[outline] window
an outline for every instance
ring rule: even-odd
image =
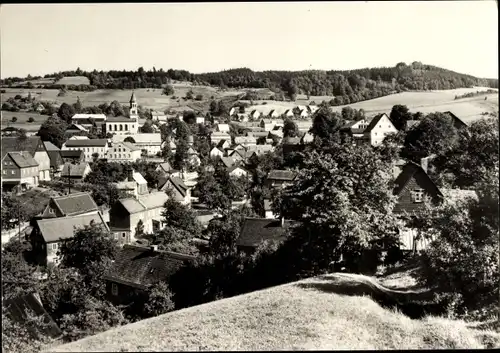
[[[118,294],[118,288],[117,284],[113,283],[111,285],[112,296],[113,295],[117,296]]]
[[[122,234],[122,238],[125,238],[126,237],[126,233],[124,231]]]
[[[125,124],[125,131],[128,131],[128,124]]]
[[[57,250],[58,246],[58,243],[52,243],[52,248],[53,250]]]
[[[54,214],[54,210],[51,208],[49,208],[49,212],[50,214]]]
[[[6,174],[7,171],[5,170],[3,170],[3,174]]]
[[[423,201],[423,189],[415,189],[413,192],[413,202],[416,203],[422,203]]]
[[[11,170],[11,174],[14,175],[15,173],[15,171],[13,170]]]

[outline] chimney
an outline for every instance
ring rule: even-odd
[[[425,158],[421,158],[421,163],[420,161],[421,167],[427,174],[428,168],[429,157],[423,157]]]
[[[150,248],[150,250],[155,252],[158,251],[158,245],[151,245]]]

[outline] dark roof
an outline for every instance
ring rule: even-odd
[[[61,157],[64,158],[82,158],[84,154],[85,153],[81,150],[61,150],[60,153]]]
[[[403,167],[401,172],[396,179],[394,183],[395,183],[394,194],[399,195],[406,185],[417,172],[423,173],[432,184],[437,192],[438,195],[443,196],[442,194],[436,185],[424,170],[421,166],[414,162],[410,161]]]
[[[388,116],[384,113],[381,113],[372,118],[369,124],[364,131],[365,132],[369,132],[373,129],[383,116]]]
[[[237,162],[231,157],[220,157],[220,161],[223,163],[226,168],[229,168],[235,164]]]
[[[447,111],[443,113],[449,115],[453,118],[454,122],[456,128],[464,127],[468,127],[468,125],[462,120],[457,116],[450,111]]]
[[[277,180],[288,181],[292,181],[296,178],[296,173],[292,171],[286,170],[271,170],[268,175],[267,179]]]
[[[52,150],[47,152],[49,156],[50,162],[50,166],[56,168],[58,168],[63,162],[60,152],[61,151],[54,150]]]
[[[76,139],[74,140],[69,140],[66,142],[66,146],[69,147],[76,147],[95,146],[100,146],[104,147],[108,143],[108,139]]]
[[[89,164],[87,162],[83,162],[78,164],[65,163],[62,170],[61,175],[61,177],[67,176],[66,177],[70,176],[83,177],[84,175],[85,170]]]
[[[263,240],[271,240],[280,241],[285,239],[285,230],[292,225],[299,223],[297,222],[284,220],[284,228],[281,220],[261,218],[246,218],[242,227],[240,236],[237,240],[236,245],[243,247],[257,247]]]
[[[171,183],[179,192],[183,197],[185,197],[187,193],[188,188],[184,183],[182,179],[178,177],[170,176],[169,179]]]
[[[17,166],[20,168],[35,167],[39,165],[38,163],[29,153],[25,152],[8,152],[8,154]]]
[[[171,166],[169,162],[165,162],[160,164],[159,165],[159,166],[163,171],[168,172],[175,171],[172,166]]]
[[[107,117],[106,122],[106,123],[111,122],[124,122],[131,123],[135,122],[135,119],[126,117],[124,116],[120,116],[118,117]]]
[[[216,147],[221,148],[223,148],[223,145],[228,141],[225,139],[221,139],[216,146]]]
[[[25,148],[22,150],[29,152],[33,157],[37,151],[46,150],[39,136],[28,136],[25,144]],[[2,158],[9,152],[13,152],[20,151],[18,140],[18,137],[2,137],[1,140]]]
[[[300,137],[286,137],[285,139],[284,137],[283,144],[286,145],[295,145],[300,144],[301,140]]]
[[[97,211],[98,207],[90,194],[85,192],[81,192],[52,198],[52,200],[63,214],[66,216],[70,216],[93,211]]]
[[[195,260],[195,256],[163,251],[155,251],[148,247],[143,247],[132,245],[124,245],[120,251],[111,267],[104,275],[104,279],[115,282],[139,288],[145,288],[161,281],[168,281],[169,277],[187,262]]]
[[[97,225],[101,225],[104,230],[109,231],[109,229],[106,223],[103,219],[100,213],[95,213],[88,215],[81,215],[62,217],[54,218],[40,219],[35,221],[40,231],[42,236],[46,243],[55,242],[60,240],[69,239],[73,237],[76,229],[82,228],[86,225],[90,225],[92,221]]]
[[[7,315],[9,315],[12,320],[21,324],[25,322],[27,318],[27,313],[25,312],[32,310],[36,316],[43,316],[44,325],[39,328],[42,333],[52,338],[57,338],[61,336],[62,332],[57,325],[44,308],[41,302],[39,295],[36,293],[32,293],[25,295],[3,301],[3,305],[7,310]]]
[[[53,142],[47,141],[43,141],[44,146],[47,151],[60,151],[60,148],[59,148],[52,143]]]

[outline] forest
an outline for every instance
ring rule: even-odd
[[[85,91],[99,89],[160,88],[173,81],[188,81],[196,85],[218,86],[222,89],[233,88],[267,88],[279,95],[283,93],[293,101],[299,93],[309,96],[335,96],[337,105],[348,104],[378,97],[396,92],[418,90],[439,90],[481,86],[498,88],[498,79],[477,78],[470,75],[462,74],[416,61],[409,65],[402,62],[393,67],[367,68],[344,71],[323,71],[317,70],[295,71],[268,71],[256,72],[246,68],[231,69],[218,72],[195,74],[188,71],[171,69],[167,70],[153,68],[147,72],[142,66],[135,71],[118,70],[104,71],[84,71],[79,68],[75,71],[67,71],[45,75],[44,79],[53,78],[55,83],[36,86],[32,81],[42,77],[7,78],[0,81],[1,87],[47,88]],[[70,76],[86,76],[90,81],[90,85],[78,85],[64,86],[56,84],[57,80]],[[272,95],[269,99],[276,99]]]

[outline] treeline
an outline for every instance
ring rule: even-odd
[[[255,72],[247,68],[234,69],[211,73],[195,74],[185,70],[170,69],[166,71],[154,68],[148,71],[141,67],[135,71],[118,70],[104,71],[94,70],[90,72],[78,69],[74,71],[67,71],[46,75],[45,78],[54,78],[56,83],[61,77],[76,76],[84,76],[90,79],[90,85],[86,89],[105,89],[159,88],[173,80],[188,81],[194,84],[218,86],[222,88],[268,88],[277,93],[285,92],[292,100],[296,94],[320,96],[328,95],[342,97],[344,105],[357,101],[373,98],[393,92],[412,90],[438,90],[477,86],[483,86],[498,88],[498,79],[482,79],[414,61],[410,66],[400,62],[394,67],[368,68],[343,71],[334,70],[330,71],[309,70],[303,71],[269,71]],[[7,86],[27,80],[19,78],[8,78],[0,81],[2,85]],[[59,84],[40,85],[40,88],[60,88]],[[74,87],[74,89],[82,90],[82,84]]]
[[[456,95],[454,99],[456,100],[465,98],[469,98],[493,93],[498,93],[497,91],[492,89],[489,89],[485,91],[479,91],[466,93],[462,95]]]

